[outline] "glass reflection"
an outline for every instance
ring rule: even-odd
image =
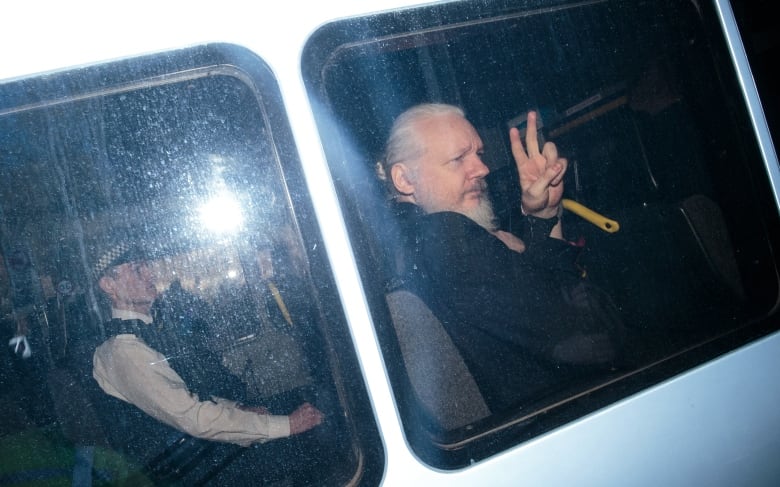
[[[237,77],[213,75],[129,87],[118,93],[63,100],[0,116],[0,248],[4,263],[1,282],[4,337],[21,336],[31,354],[13,357],[15,372],[0,378],[3,387],[23,379],[28,385],[13,391],[26,402],[38,402],[41,410],[13,428],[25,432],[41,426],[47,434],[75,447],[80,463],[99,465],[111,482],[134,470],[132,451],[159,458],[141,474],[153,479],[179,471],[184,483],[210,477],[226,483],[269,482],[294,476],[320,475],[334,454],[345,459],[353,453],[340,447],[342,436],[340,406],[329,365],[332,359],[324,349],[318,304],[311,299],[313,288],[284,177],[265,114],[255,92]],[[125,416],[111,418],[112,427],[101,431],[98,411],[72,387],[65,371],[83,347],[106,335],[113,312],[96,282],[95,267],[108,241],[144,246],[144,275],[153,280],[157,296],[150,310],[155,324],[195,348],[173,347],[177,352],[164,358],[198,374],[203,357],[214,355],[219,367],[238,378],[242,403],[262,406],[275,416],[286,418],[302,403],[312,403],[328,416],[320,429],[236,450],[225,443],[186,443],[187,468],[154,446],[148,434],[143,444],[133,446],[130,436],[118,447],[110,441],[111,429],[121,429]],[[109,468],[107,464],[120,449],[129,455]]]

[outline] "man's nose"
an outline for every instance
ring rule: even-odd
[[[490,171],[489,169],[478,155],[474,155],[471,159],[470,176],[474,178],[482,178],[486,176]]]

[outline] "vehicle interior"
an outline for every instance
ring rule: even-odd
[[[550,429],[730,349],[772,328],[764,319],[777,308],[778,284],[772,228],[777,217],[758,149],[750,134],[746,111],[728,99],[738,86],[722,40],[708,34],[718,19],[695,2],[596,2],[533,2],[519,6],[499,2],[489,8],[458,4],[427,8],[367,20],[353,19],[323,27],[313,37],[302,62],[333,177],[336,183],[391,378],[410,442],[420,456],[438,467],[455,468]],[[398,230],[387,208],[387,194],[374,173],[394,118],[409,107],[422,102],[442,102],[460,106],[483,140],[494,207],[506,230],[517,226],[520,191],[509,145],[508,128],[524,126],[526,112],[534,109],[541,118],[540,137],[554,142],[569,164],[565,179],[565,197],[617,223],[608,231],[568,210],[562,215],[565,237],[583,249],[578,262],[584,274],[612,297],[637,346],[637,366],[626,373],[606,373],[594,380],[581,381],[517,407],[513,414],[492,414],[484,406],[456,347],[448,346],[447,333],[421,298],[394,283]]]
[[[116,481],[136,469],[143,482],[184,485],[294,482],[346,484],[353,478],[372,478],[380,457],[375,429],[353,425],[367,414],[363,381],[347,378],[356,373],[354,350],[350,347],[326,261],[317,249],[322,249],[274,80],[266,66],[256,56],[234,46],[213,45],[89,68],[4,86],[0,111],[0,163],[4,175],[0,190],[0,242],[2,247],[3,334],[22,340],[3,357],[2,458],[16,458],[0,478],[14,481],[31,476],[69,478],[74,446],[94,447],[94,476]],[[324,412],[324,424],[303,434],[243,447],[181,437],[159,452],[146,465],[136,465],[101,441],[113,425],[99,421],[95,408],[74,377],[91,371],[73,370],[71,356],[82,344],[107,337],[104,324],[111,316],[110,307],[92,272],[108,241],[115,237],[144,248],[144,259],[154,275],[158,295],[152,309],[156,321],[200,342],[245,386],[245,397],[227,398],[266,408],[272,414],[287,415],[305,400]],[[21,443],[40,453],[36,460],[23,459]]]

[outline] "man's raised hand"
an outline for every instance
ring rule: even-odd
[[[546,142],[540,152],[537,130],[537,114],[533,111],[529,111],[527,119],[526,142],[524,147],[518,129],[514,127],[510,129],[510,139],[513,156],[517,165],[522,193],[522,209],[524,213],[542,218],[551,218],[558,214],[564,189],[562,181],[568,164],[567,160],[558,156],[557,148],[553,142]]]

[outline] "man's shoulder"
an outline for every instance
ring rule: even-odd
[[[448,211],[426,214],[420,223],[420,233],[426,241],[438,242],[448,247],[455,245],[459,247],[465,246],[470,247],[474,246],[480,248],[491,247],[497,244],[503,245],[497,237],[468,217],[460,213]]]
[[[392,212],[396,218],[404,222],[416,225],[418,229],[423,229],[431,226],[438,227],[460,227],[468,229],[472,231],[485,231],[476,222],[461,213],[450,211],[444,211],[432,213],[425,213],[420,206],[413,203],[405,202],[393,202],[391,206]]]
[[[135,346],[138,344],[145,345],[142,339],[140,339],[137,335],[130,333],[120,333],[111,336],[101,342],[97,347],[98,350],[111,350],[117,348],[129,346]]]
[[[160,353],[148,345],[140,338],[134,334],[126,333],[122,333],[108,338],[104,341],[96,348],[93,356],[93,360],[106,363],[119,364],[132,363],[136,362],[143,363],[153,363],[164,358]]]
[[[470,218],[460,213],[451,211],[443,211],[427,214],[423,217],[426,221],[440,224],[444,224],[456,226],[461,226],[466,228],[483,229],[479,225]]]
[[[413,203],[407,202],[401,202],[393,200],[389,204],[390,213],[397,219],[403,221],[410,221],[418,219],[426,215],[419,206]]]
[[[96,347],[108,350],[118,347],[140,344],[145,345],[141,332],[143,326],[149,326],[138,320],[126,320],[114,318],[104,323],[104,327],[106,334],[106,338]]]

